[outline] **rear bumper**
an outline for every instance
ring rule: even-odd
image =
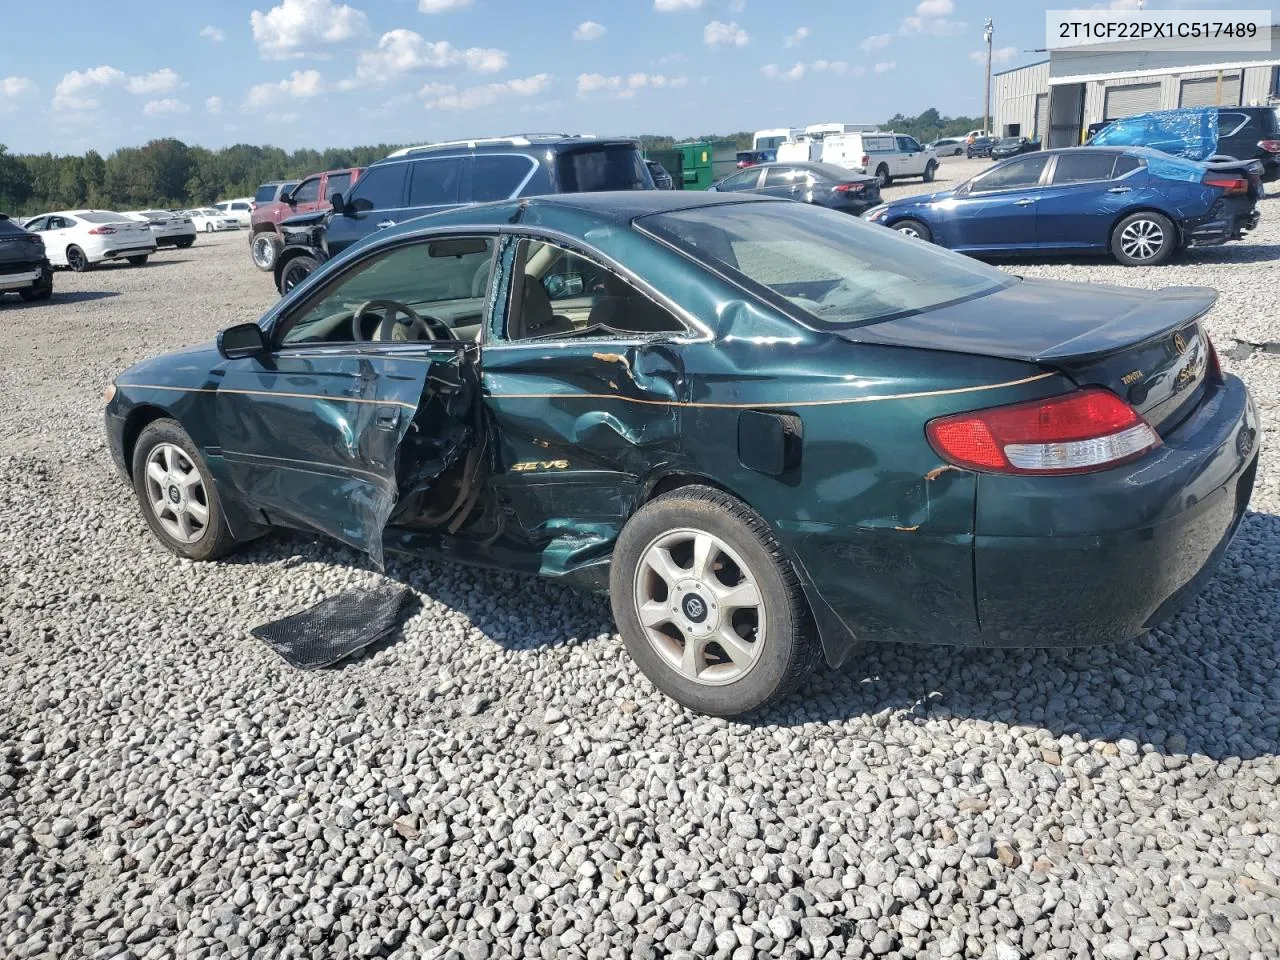
[[[11,273],[0,273],[0,291],[9,291],[25,289],[34,285],[39,282],[49,269],[46,262],[38,262],[24,267],[20,271]]]
[[[110,249],[102,251],[99,256],[104,260],[119,259],[126,258],[132,256],[149,255],[155,253],[157,249],[155,243],[148,246],[140,246],[118,249]]]
[[[1219,245],[1229,241],[1241,239],[1245,233],[1256,228],[1261,218],[1258,208],[1254,207],[1246,211],[1237,212],[1225,211],[1216,211],[1207,218],[1183,222],[1182,228],[1183,234],[1187,246],[1204,246]]]
[[[974,563],[978,616],[985,646],[1079,646],[1130,639],[1172,615],[1212,573],[1241,520],[1251,494],[1257,467],[1258,418],[1246,388],[1238,378],[1230,377],[1149,456],[1105,474],[1057,478],[981,477],[978,485]]]

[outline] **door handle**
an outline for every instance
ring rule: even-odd
[[[1015,205],[1022,206],[1026,206],[1031,204],[1035,202],[1033,198],[1022,198],[1015,202]]]
[[[1115,187],[1109,189],[1107,193],[1116,194],[1121,194],[1126,193],[1131,191],[1131,187]]]
[[[377,223],[376,226],[378,229],[382,229],[395,226],[397,222],[391,219],[387,219]]]
[[[375,418],[376,426],[381,429],[392,430],[397,428],[401,415],[401,408],[397,406],[379,406],[376,411]]]

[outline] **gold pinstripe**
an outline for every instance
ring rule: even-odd
[[[411,410],[416,410],[418,405],[400,401],[381,400],[337,395],[319,395],[270,390],[253,390],[233,388],[203,388],[148,384],[116,383],[117,387],[126,388],[164,390],[183,392],[222,393],[226,394],[272,396],[299,399],[324,400],[388,406],[398,406]]]

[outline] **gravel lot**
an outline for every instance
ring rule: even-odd
[[[822,674],[779,712],[747,725],[691,716],[656,694],[625,656],[604,601],[539,581],[428,564],[391,566],[389,574],[414,585],[420,605],[400,638],[338,668],[303,674],[286,666],[247,629],[377,575],[357,553],[304,535],[273,535],[224,563],[193,566],[160,550],[108,460],[100,419],[102,387],[126,364],[254,318],[275,299],[269,278],[250,267],[243,233],[156,256],[149,266],[57,275],[51,304],[0,304],[0,683],[0,957],[30,957],[671,957],[1188,958],[1276,958],[1280,945],[1280,355],[1223,361],[1250,384],[1265,422],[1263,462],[1251,511],[1218,575],[1196,603],[1140,643],[1082,651],[1002,651],[872,645],[843,672]],[[1100,260],[1009,264],[1018,273],[1135,285],[1212,284],[1223,294],[1207,325],[1217,342],[1280,340],[1280,199],[1267,200],[1262,227],[1245,243],[1190,253],[1166,267],[1134,271]],[[955,179],[984,162],[945,161],[942,176]]]

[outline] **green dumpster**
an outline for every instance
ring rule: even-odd
[[[705,140],[676,144],[675,148],[681,155],[680,185],[686,190],[705,190],[714,181],[713,168],[713,145]]]

